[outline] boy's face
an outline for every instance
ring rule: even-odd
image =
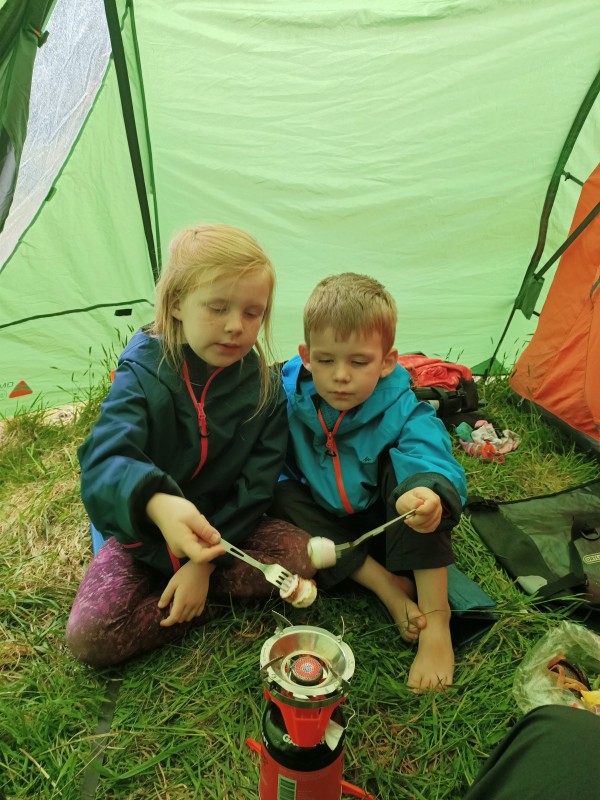
[[[329,405],[340,411],[352,409],[366,400],[372,393],[379,379],[387,376],[393,371],[397,363],[397,350],[393,349],[387,353],[383,352],[380,332],[372,332],[368,334],[354,333],[345,341],[337,341],[332,328],[312,334],[310,349],[304,344],[300,344],[299,351],[304,366],[311,372],[317,392]]]

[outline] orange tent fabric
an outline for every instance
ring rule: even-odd
[[[535,334],[519,359],[510,378],[510,384],[515,392],[566,424],[596,448],[600,442],[600,215],[598,215],[563,254],[543,308]],[[582,190],[571,228],[572,232],[600,200],[600,164],[586,182]]]

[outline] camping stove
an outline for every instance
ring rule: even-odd
[[[368,798],[368,794],[342,780],[345,728],[343,715],[340,706],[346,698],[355,666],[353,653],[348,645],[325,629],[309,626],[291,626],[283,628],[278,627],[274,635],[264,643],[260,655],[260,666],[264,682],[264,693],[267,703],[262,720],[262,744],[247,739],[247,744],[261,755],[259,800],[339,800],[342,790],[357,797]]]

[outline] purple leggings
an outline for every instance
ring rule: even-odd
[[[277,591],[258,570],[235,558],[230,566],[216,568],[211,576],[207,602],[203,613],[194,620],[161,628],[160,621],[168,616],[169,608],[159,609],[157,603],[168,581],[166,577],[132,556],[131,552],[112,537],[100,549],[88,568],[79,587],[66,628],[67,644],[76,658],[97,667],[113,665],[178,640],[189,630],[196,628],[218,616],[220,612],[214,602],[232,597],[243,599],[268,597]],[[278,563],[305,578],[311,578],[315,572],[308,555],[307,546],[310,536],[289,523],[264,517],[243,544],[243,550],[263,563]]]

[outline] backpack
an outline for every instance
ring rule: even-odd
[[[600,481],[593,481],[574,488],[548,495],[527,498],[515,501],[497,502],[477,497],[468,500],[465,512],[470,518],[474,528],[508,573],[513,576],[522,590],[541,599],[555,601],[567,597],[580,596],[584,604],[596,610],[600,610]]]
[[[460,364],[429,358],[421,353],[399,355],[398,362],[410,373],[412,389],[418,400],[429,403],[447,428],[454,427],[464,421],[473,424],[481,416],[475,413],[480,406],[477,385],[469,368]]]

